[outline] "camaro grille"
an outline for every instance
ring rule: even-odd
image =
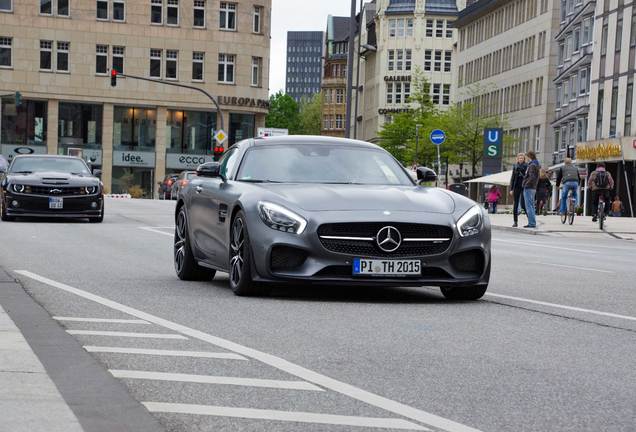
[[[31,194],[37,195],[56,196],[82,195],[86,194],[83,187],[71,187],[49,186],[31,186]]]
[[[453,230],[449,227],[438,225],[406,223],[377,222],[368,222],[364,223],[347,223],[325,224],[319,227],[318,232],[322,245],[329,251],[353,256],[374,257],[418,257],[443,253],[448,249],[453,237]],[[399,233],[399,246],[394,250],[388,251],[381,248],[377,240],[380,230],[389,226],[395,228]]]

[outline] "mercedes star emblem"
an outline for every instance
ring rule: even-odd
[[[380,229],[377,234],[376,239],[377,244],[382,251],[389,252],[393,252],[397,250],[400,246],[402,242],[402,238],[400,232],[395,227],[387,226]]]

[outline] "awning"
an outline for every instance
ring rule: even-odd
[[[470,180],[467,181],[467,183],[474,183],[495,184],[505,186],[509,185],[512,174],[512,170],[510,170]]]

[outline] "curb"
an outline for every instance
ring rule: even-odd
[[[517,228],[505,226],[497,225],[492,225],[491,223],[491,230],[520,233],[527,235],[542,235],[543,233],[536,230],[534,230],[523,228]]]

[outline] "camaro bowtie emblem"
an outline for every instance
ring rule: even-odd
[[[393,252],[397,250],[400,246],[402,242],[402,238],[400,232],[394,227],[390,226],[386,226],[379,230],[376,237],[376,242],[380,249],[386,252]]]
[[[49,193],[54,194],[58,194],[62,192],[62,190],[60,189],[51,189],[49,192]]]

